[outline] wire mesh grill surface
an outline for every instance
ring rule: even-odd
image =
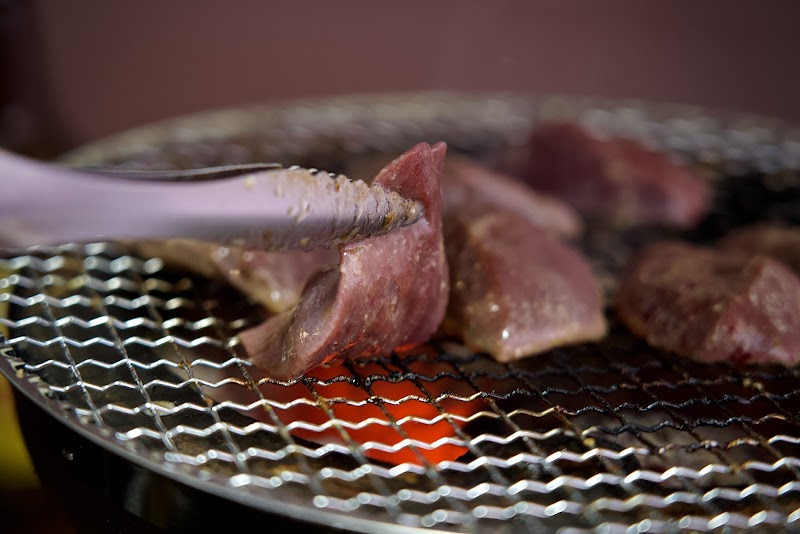
[[[337,367],[329,375],[308,376],[295,383],[277,383],[249,363],[234,334],[263,319],[262,313],[224,286],[166,270],[159,260],[131,257],[120,245],[102,243],[37,250],[0,262],[0,301],[9,307],[0,324],[9,331],[0,368],[39,403],[106,447],[170,476],[270,512],[367,531],[394,525],[464,531],[545,529],[661,532],[686,528],[701,531],[755,527],[778,530],[800,526],[800,370],[777,367],[737,367],[700,364],[655,351],[616,326],[602,343],[561,349],[517,363],[501,364],[469,352],[450,340],[440,340],[404,356],[391,355]],[[734,143],[703,144],[674,133],[686,125],[661,130],[661,142],[708,163],[745,165],[750,175],[722,179],[715,213],[691,237],[701,242],[752,218],[800,219],[797,181],[777,191],[769,177],[795,167],[798,145],[787,133],[775,140],[775,129],[756,124],[744,152],[730,149]],[[596,228],[582,243],[609,280],[633,246],[661,235],[650,231],[622,234]],[[531,112],[511,107],[510,121],[490,125],[499,139],[531,123]],[[338,410],[349,405],[372,407],[367,419],[353,421]],[[430,452],[449,446],[459,451],[458,457],[437,462]],[[607,120],[626,116],[591,108],[582,117]],[[419,428],[437,429],[438,441],[419,440]],[[397,452],[408,454],[399,465],[375,460]],[[750,205],[755,190],[771,197],[767,204]],[[441,127],[453,144],[454,119]],[[737,137],[716,124],[721,140]],[[335,120],[352,124],[352,117],[343,112]],[[307,421],[286,416],[315,413]],[[240,159],[259,157],[251,147]],[[635,124],[647,123],[647,115],[638,115]],[[119,155],[118,161],[144,158]],[[150,152],[152,163],[164,157]]]

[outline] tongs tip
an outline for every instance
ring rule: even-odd
[[[313,169],[286,168],[278,164],[252,164],[181,170],[148,170],[92,169],[88,172],[45,165],[16,156],[0,154],[0,173],[19,186],[15,198],[25,200],[21,203],[10,197],[5,214],[26,229],[16,233],[12,246],[20,247],[88,240],[189,238],[275,250],[329,246],[384,233],[416,221],[421,213],[422,206],[382,187]],[[100,175],[117,179],[104,179]]]

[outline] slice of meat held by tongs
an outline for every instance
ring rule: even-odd
[[[422,205],[377,185],[372,186],[311,169],[285,168],[276,165],[238,166],[187,171],[127,172],[100,171],[90,172],[54,166],[0,151],[0,247],[13,248],[97,240],[183,238],[199,239],[265,250],[307,249],[355,241],[370,236],[383,234],[416,221],[422,214]]]
[[[379,172],[372,182],[424,203],[424,216],[414,224],[386,235],[339,247],[340,262],[338,266],[324,267],[311,276],[296,307],[271,317],[266,322],[241,333],[239,338],[254,364],[268,371],[273,378],[290,380],[323,363],[365,357],[415,345],[427,341],[436,331],[444,315],[449,289],[449,281],[442,234],[440,181],[446,148],[442,142],[432,146],[421,142],[390,163]]]

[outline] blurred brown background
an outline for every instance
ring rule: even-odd
[[[142,1],[121,3],[98,0],[37,1],[1,0],[3,39],[0,142],[12,148],[53,153],[120,130],[168,116],[212,108],[279,99],[342,93],[432,89],[494,90],[499,89],[575,93],[681,102],[800,119],[800,74],[795,64],[800,45],[800,4],[790,1],[676,1],[659,3],[622,0],[600,2],[507,0],[490,2],[445,0],[372,3],[366,0],[285,2]]]

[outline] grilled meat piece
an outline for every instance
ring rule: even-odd
[[[568,202],[584,215],[611,221],[622,226],[652,224],[683,228],[693,227],[706,212],[710,201],[710,189],[707,183],[688,169],[675,163],[665,154],[650,150],[636,141],[620,138],[602,139],[595,137],[579,125],[572,123],[551,123],[542,126],[535,131],[531,139],[530,156],[524,176],[534,188]]]
[[[167,240],[130,242],[129,246],[135,254],[145,257],[160,257],[169,267],[194,273],[207,278],[222,278],[253,301],[264,306],[270,313],[280,313],[296,305],[308,277],[323,265],[336,263],[337,255],[334,250],[319,248],[310,251],[294,250],[279,253],[221,246],[217,244],[185,239],[169,239]]]
[[[505,175],[493,171],[463,156],[448,156],[445,161],[443,180],[443,204],[445,214],[452,212],[473,217],[488,213],[499,212],[513,213],[525,220],[525,224],[540,228],[564,238],[576,238],[583,232],[583,223],[580,217],[571,207],[557,199],[537,192],[525,184]]]
[[[299,300],[305,285],[310,276],[322,266],[335,264],[339,257],[334,249],[317,248],[309,251],[293,250],[280,253],[274,252],[219,248],[214,254],[216,263],[221,273],[233,286],[256,302],[264,305],[267,310],[273,313],[279,313],[290,309],[296,305]]]
[[[527,186],[483,167],[464,157],[446,157],[442,186],[444,193],[442,201],[450,219],[464,218],[453,226],[455,233],[469,232],[471,220],[488,214],[509,213],[508,224],[522,226],[509,232],[495,225],[496,234],[488,246],[469,236],[454,235],[454,242],[466,243],[485,261],[489,262],[488,272],[514,273],[509,281],[492,278],[480,281],[482,266],[458,265],[460,281],[475,279],[476,286],[460,293],[451,306],[451,319],[466,314],[475,330],[459,327],[451,329],[478,347],[494,354],[500,359],[511,359],[542,351],[557,344],[595,339],[605,332],[602,307],[589,269],[573,250],[539,234],[544,231],[563,237],[576,237],[582,230],[582,221],[572,208],[555,199],[538,194]],[[286,312],[296,306],[307,279],[323,266],[335,264],[335,251],[320,249],[279,253],[252,251],[182,240],[133,244],[140,254],[163,257],[169,264],[209,277],[221,277],[272,313]],[[515,262],[514,258],[521,243],[528,243],[554,250],[553,260],[580,265],[564,272],[563,277],[576,276],[575,291],[560,290],[544,291],[537,283],[528,284],[527,279],[541,276],[540,269],[549,269],[546,263]],[[476,317],[471,299],[485,299],[478,291],[479,287],[498,294],[495,304],[502,306],[502,311],[485,318]],[[573,306],[574,315],[557,321],[542,315],[548,310],[553,311],[554,291],[560,291],[561,306]],[[514,251],[505,259],[496,259],[485,251],[505,246]],[[540,297],[551,300],[532,304],[527,300]],[[520,233],[529,234],[522,242],[515,241]],[[452,261],[458,261],[458,254],[450,247]],[[502,324],[501,317],[514,319],[507,325]],[[530,313],[531,305],[540,313],[535,317]],[[585,331],[580,331],[581,320],[587,322]],[[442,153],[443,145],[433,150]],[[523,286],[531,291],[518,291]]]
[[[583,231],[583,222],[572,208],[557,199],[540,194],[525,184],[484,167],[464,156],[449,155],[445,160],[442,182],[446,251],[451,275],[451,291],[446,321],[443,327],[448,334],[457,336],[473,348],[488,352],[502,362],[544,351],[557,345],[592,340],[603,336],[606,330],[600,290],[588,265],[578,253],[549,235],[569,238],[576,237]],[[366,181],[381,160],[373,156],[360,159],[347,170],[347,174]]]
[[[800,227],[796,227],[765,224],[757,224],[738,229],[725,236],[719,243],[720,247],[727,250],[737,250],[752,254],[764,254],[779,260],[800,275]]]
[[[388,234],[339,247],[340,265],[324,268],[310,277],[296,308],[268,318],[265,323],[241,333],[239,338],[255,364],[268,370],[274,378],[288,379],[296,377],[324,362],[351,357],[362,357],[425,341],[436,331],[444,315],[449,287],[442,235],[440,180],[445,150],[443,143],[434,147],[421,143],[389,164],[375,177],[375,182],[408,198],[421,201],[425,210],[423,218],[413,224]]]
[[[445,242],[451,276],[451,293],[444,328],[450,334],[458,335],[470,347],[488,352],[498,361],[505,362],[542,352],[556,346],[600,339],[606,332],[601,289],[587,262],[578,252],[516,214],[499,211],[474,217],[450,211],[445,220]]]
[[[575,210],[565,203],[555,198],[537,192],[526,184],[512,177],[492,170],[465,156],[450,154],[445,159],[444,172],[442,176],[442,200],[444,212],[468,210],[470,215],[475,216],[499,210],[518,214],[535,226],[543,228],[556,235],[566,238],[577,238],[583,231],[583,222]],[[369,156],[354,160],[346,171],[347,176],[367,182],[386,162],[386,158],[381,156]]]
[[[678,242],[665,242],[648,246],[636,256],[623,274],[616,302],[620,318],[633,333],[644,338],[651,345],[704,362],[727,361],[792,365],[800,360],[800,279],[781,263],[769,257],[701,248]]]

